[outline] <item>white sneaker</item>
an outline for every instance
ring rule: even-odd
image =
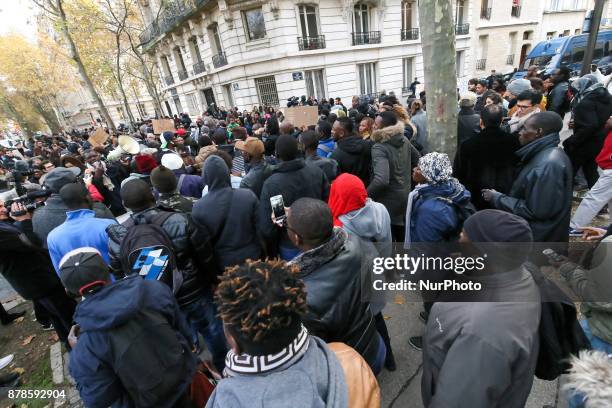
[[[1,358],[0,359],[0,370],[4,368],[10,364],[13,360],[15,355],[11,354]]]

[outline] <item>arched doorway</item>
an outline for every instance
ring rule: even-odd
[[[531,46],[531,44],[524,44],[521,48],[521,50],[519,62],[519,69],[522,69],[526,58],[530,50]]]

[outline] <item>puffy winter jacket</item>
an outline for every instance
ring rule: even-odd
[[[349,136],[338,141],[337,146],[331,156],[338,164],[338,173],[349,173],[357,176],[367,185],[370,179],[371,147],[371,143],[358,136]]]

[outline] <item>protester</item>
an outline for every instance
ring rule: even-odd
[[[474,107],[476,99],[476,94],[469,92],[461,95],[459,103],[460,110],[457,119],[457,151],[459,151],[462,143],[480,132],[480,116],[474,111]]]
[[[519,171],[508,194],[504,194],[491,189],[483,189],[483,199],[488,202],[495,208],[510,212],[527,220],[531,228],[535,242],[567,242],[571,211],[572,189],[573,183],[571,161],[559,146],[559,134],[563,124],[560,116],[554,112],[540,112],[528,118],[519,134],[519,142],[521,147],[516,153],[520,161]]]
[[[485,106],[481,113],[480,124],[481,131],[462,143],[454,162],[453,175],[470,191],[472,203],[479,210],[491,207],[482,197],[481,190],[485,188],[490,188],[503,193],[508,193],[514,180],[514,173],[517,161],[515,154],[520,146],[517,138],[504,132],[500,126],[503,119],[502,107],[496,105]]]
[[[194,198],[181,195],[177,190],[178,186],[176,175],[169,169],[162,165],[160,165],[151,172],[150,180],[153,187],[159,194],[157,201],[158,206],[166,210],[170,210],[190,214],[192,210],[195,200]]]
[[[374,121],[373,119],[369,117],[365,117],[359,122],[359,126],[358,130],[359,134],[362,138],[366,140],[370,139],[371,135],[373,131]]]
[[[111,274],[101,255],[91,248],[81,248],[66,254],[60,263],[60,277],[68,292],[83,299],[76,309],[75,317],[76,325],[71,332],[73,350],[70,356],[69,370],[77,385],[81,399],[88,406],[151,406],[162,407],[189,406],[187,388],[195,371],[196,357],[191,353],[190,329],[169,289],[161,282],[144,280],[136,275],[111,283]]]
[[[486,102],[486,98],[485,93],[487,92],[489,85],[487,80],[479,80],[476,85],[475,90],[477,98],[474,109],[476,113],[480,113]]]
[[[338,174],[345,173],[349,173],[358,176],[366,185],[370,179],[371,151],[371,144],[354,133],[354,125],[351,119],[347,118],[339,118],[333,123],[332,132],[333,137],[337,145],[331,156],[338,164]]]
[[[319,121],[316,126],[316,131],[319,135],[319,144],[317,148],[317,155],[323,158],[330,158],[332,154],[336,148],[336,142],[332,135],[332,126],[329,122],[325,121]]]
[[[385,360],[386,350],[384,343],[376,330],[374,318],[369,303],[362,300],[362,274],[362,266],[369,265],[376,253],[371,251],[367,253],[359,238],[348,234],[343,229],[334,229],[332,213],[327,205],[320,200],[309,198],[302,198],[292,203],[287,216],[287,228],[290,240],[302,252],[289,263],[298,267],[299,272],[297,276],[303,280],[308,294],[307,301],[309,313],[303,317],[304,324],[313,334],[317,335],[327,342],[337,341],[343,342],[352,347],[365,359],[375,375],[379,373]]]
[[[538,332],[541,311],[539,290],[530,274],[521,264],[527,260],[528,251],[519,251],[509,245],[492,254],[494,258],[504,255],[511,259],[499,263],[492,259],[487,260],[487,273],[474,276],[467,272],[469,278],[481,282],[484,292],[471,295],[462,301],[436,302],[431,309],[426,330],[423,352],[423,372],[421,382],[421,390],[424,405],[428,407],[445,407],[461,405],[473,407],[524,407],[531,390],[538,356],[539,337]],[[529,226],[522,218],[496,210],[484,210],[466,219],[461,236],[461,243],[531,243],[532,235]]]
[[[246,141],[237,141],[235,148],[237,150],[241,153],[244,160],[246,173],[240,183],[240,188],[251,189],[259,199],[268,170],[268,165],[263,159],[265,151],[265,147],[262,141],[255,137],[247,137]]]
[[[272,210],[270,199],[281,194],[285,207],[290,207],[296,199],[306,197],[327,200],[329,192],[329,183],[323,171],[318,168],[306,165],[303,159],[298,158],[298,144],[296,139],[289,135],[284,135],[278,138],[276,145],[276,156],[281,162],[263,184],[260,200],[260,206],[259,225],[261,229],[261,234],[267,245],[268,256],[279,254],[282,259],[290,260],[297,255],[298,250],[289,239],[286,230],[273,222],[271,218]]]
[[[568,96],[569,86],[570,70],[568,67],[562,66],[554,71],[550,78],[553,85],[552,89],[550,89],[547,98],[547,103],[546,110],[557,113],[562,119],[569,109],[570,98]]]
[[[523,78],[521,79],[516,79],[508,84],[506,92],[503,96],[508,102],[508,116],[513,116],[517,109],[516,106],[517,100],[516,98],[523,92],[531,89],[531,84],[529,80]]]
[[[415,100],[411,106],[411,120],[416,128],[416,136],[411,142],[421,155],[427,154],[429,147],[427,117],[427,113],[425,112],[423,103],[419,100]]]
[[[329,182],[332,182],[336,177],[338,170],[338,164],[334,159],[326,158],[317,155],[317,151],[319,144],[318,134],[314,131],[305,131],[299,137],[300,143],[303,147],[305,162],[308,165],[320,168],[326,176]]]
[[[381,203],[386,207],[390,215],[392,232],[395,241],[402,241],[404,234],[404,218],[408,194],[410,190],[410,174],[412,167],[412,163],[418,159],[418,153],[411,143],[403,135],[405,125],[397,119],[397,115],[393,112],[383,112],[375,120],[375,130],[372,135],[372,139],[375,143],[372,149],[372,160],[373,164],[372,179],[367,188],[368,194],[373,200]]]
[[[523,127],[526,120],[533,115],[540,112],[541,110],[539,106],[542,98],[541,94],[533,90],[527,90],[520,93],[516,98],[515,111],[506,125],[509,133],[516,134],[518,135],[519,130]]]

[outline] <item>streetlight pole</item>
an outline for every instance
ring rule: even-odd
[[[581,69],[581,76],[585,75],[591,72],[591,68],[590,68],[593,58],[597,40],[598,33],[603,11],[605,0],[595,0],[595,7],[591,16],[589,31],[589,35],[584,57]]]

